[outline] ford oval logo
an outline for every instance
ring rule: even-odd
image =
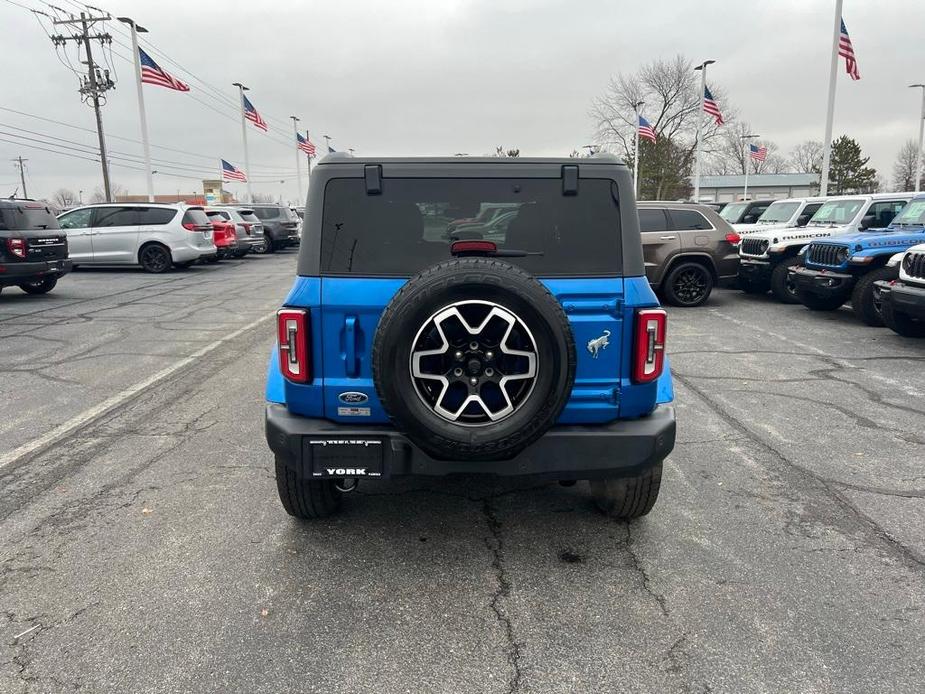
[[[359,404],[367,402],[369,398],[367,395],[361,392],[346,392],[339,394],[338,398],[342,403],[349,404]]]

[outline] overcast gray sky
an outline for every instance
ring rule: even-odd
[[[633,70],[653,58],[680,53],[694,60],[716,59],[709,80],[723,86],[741,117],[785,152],[804,139],[822,139],[834,0],[698,0],[417,0],[320,2],[213,0],[142,2],[99,0],[114,16],[129,15],[148,28],[151,44],[233,99],[235,80],[251,86],[250,99],[270,121],[275,140],[248,126],[254,190],[296,199],[295,166],[290,115],[298,115],[319,144],[327,133],[337,149],[355,148],[360,155],[486,154],[499,144],[520,148],[523,155],[563,155],[588,142],[595,126],[588,115],[590,100],[602,92],[611,74]],[[921,94],[905,85],[925,81],[925,2],[914,0],[845,0],[844,16],[855,47],[862,79],[853,83],[840,67],[834,133],[855,137],[880,173],[890,179],[895,154],[906,139],[916,137]],[[192,94],[222,113],[217,113],[182,93],[146,85],[145,92],[152,143],[180,149],[182,153],[154,149],[154,156],[188,167],[183,179],[164,170],[154,178],[157,193],[201,190],[197,178],[217,170],[219,156],[244,168],[239,116],[183,71],[161,60],[162,67],[191,84]],[[0,24],[4,29],[3,65],[7,81],[1,106],[89,128],[94,126],[92,109],[80,103],[75,76],[60,60],[33,15],[5,0],[0,0]],[[0,141],[0,194],[12,193],[18,174],[9,158],[27,156],[29,194],[40,198],[63,186],[88,193],[101,184],[98,164]],[[119,80],[103,112],[108,134],[139,139],[135,89],[130,64],[115,56]],[[95,135],[0,110],[0,131],[44,139],[44,133],[87,145],[95,144]],[[135,192],[144,193],[143,173],[114,166],[113,179]],[[141,144],[111,139],[110,149],[140,156]],[[10,125],[43,133],[39,136],[9,129]],[[15,0],[30,7],[41,7],[39,0]],[[70,0],[54,3],[75,10]],[[131,51],[113,47],[128,58]]]

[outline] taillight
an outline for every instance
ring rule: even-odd
[[[184,222],[182,225],[185,230],[192,231],[192,232],[199,231],[196,224],[189,222]]]
[[[725,235],[725,240],[731,244],[736,245],[741,242],[741,236],[737,233],[732,232]]]
[[[286,308],[278,311],[277,318],[278,343],[280,368],[284,377],[294,382],[305,383],[311,379],[311,367],[309,353],[309,345],[310,341],[308,313],[307,309],[294,309]]]
[[[26,257],[26,244],[24,239],[20,238],[10,238],[6,240],[7,248],[11,254],[22,259]]]
[[[633,357],[633,373],[632,378],[635,383],[646,383],[656,380],[662,373],[664,362],[665,342],[667,322],[667,313],[662,309],[641,309],[636,312]]]

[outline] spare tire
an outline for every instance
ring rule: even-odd
[[[498,460],[512,457],[547,431],[555,422],[569,398],[575,377],[576,353],[570,325],[561,305],[539,281],[518,267],[493,258],[467,257],[437,264],[408,281],[387,306],[379,322],[373,344],[372,361],[374,382],[381,403],[397,428],[429,455],[438,459]]]

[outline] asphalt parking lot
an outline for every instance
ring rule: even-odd
[[[670,310],[669,342],[676,387],[679,435],[654,512],[629,526],[608,520],[594,512],[586,486],[465,479],[364,483],[334,519],[301,525],[281,511],[262,430],[263,383],[273,330],[269,317],[290,288],[296,256],[290,252],[153,276],[131,271],[76,271],[44,298],[6,289],[0,298],[3,397],[0,424],[0,692],[289,692],[921,692],[925,668],[925,345],[856,323],[847,309],[826,316],[737,292],[719,291],[704,309]]]

